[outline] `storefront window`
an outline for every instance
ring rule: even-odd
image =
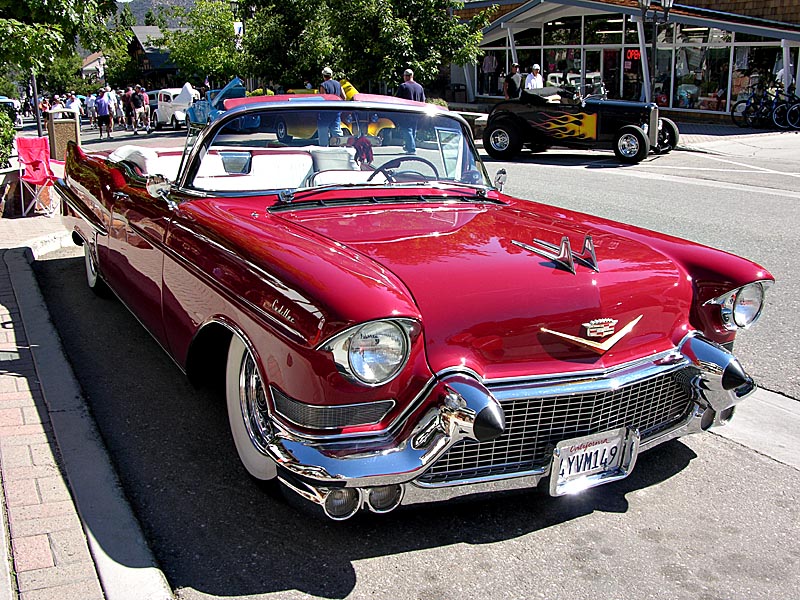
[[[686,46],[678,49],[676,53],[675,70],[675,80],[676,84],[674,102],[675,108],[688,108],[698,110],[727,111],[726,99],[728,83],[729,48],[697,47],[690,47]]]
[[[623,27],[623,15],[611,15],[609,16],[586,16],[585,23],[584,44],[614,44],[618,45],[622,43]]]
[[[568,45],[579,45],[581,42],[581,17],[569,17],[546,23],[544,27],[544,45],[557,45],[561,46]]]
[[[749,88],[759,85],[772,88],[780,78],[782,81],[783,55],[782,49],[778,46],[768,47],[750,47],[746,46],[734,48],[734,60],[732,80],[732,101],[745,98],[749,92]],[[790,74],[794,76],[797,57],[796,49],[792,49],[791,55]]]
[[[580,86],[581,58],[581,51],[578,49],[547,49],[545,53],[544,77],[546,86],[558,86],[566,84],[576,86]]]

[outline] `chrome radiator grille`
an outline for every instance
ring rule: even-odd
[[[610,391],[571,395],[516,399],[509,401],[500,401],[506,416],[507,429],[499,438],[489,442],[463,441],[455,445],[420,478],[421,482],[431,484],[454,482],[475,478],[494,477],[523,472],[546,466],[552,455],[552,448],[560,441],[625,426],[638,428],[644,440],[684,418],[692,408],[692,401],[685,388],[679,382],[681,372],[661,375]]]

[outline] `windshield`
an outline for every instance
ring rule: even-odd
[[[334,110],[317,102],[280,109],[271,107],[248,113],[231,121],[201,148],[186,183],[189,187],[209,192],[249,192],[280,190],[292,191],[327,186],[361,186],[410,184],[434,182],[489,187],[491,183],[472,143],[470,130],[445,111],[406,112],[392,108],[369,109],[354,106],[352,110]]]

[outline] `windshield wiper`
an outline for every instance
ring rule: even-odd
[[[447,191],[457,188],[470,190],[470,197],[492,202],[498,202],[488,197],[488,187],[458,182],[424,181],[414,181],[416,182],[386,183],[379,184],[383,189],[387,187],[396,188],[412,188],[423,187]],[[367,189],[374,188],[377,184],[353,183],[340,183],[336,184],[328,184],[300,190],[280,190],[279,195],[279,205],[296,204],[320,193],[345,189]]]

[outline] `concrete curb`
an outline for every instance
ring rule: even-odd
[[[32,240],[28,248],[13,249],[6,252],[5,259],[39,377],[42,390],[69,484],[105,596],[109,600],[172,600],[173,596],[166,578],[158,567],[137,520],[124,496],[102,440],[83,399],[80,387],[66,358],[31,268],[36,255],[55,250],[69,243],[68,231]]]

